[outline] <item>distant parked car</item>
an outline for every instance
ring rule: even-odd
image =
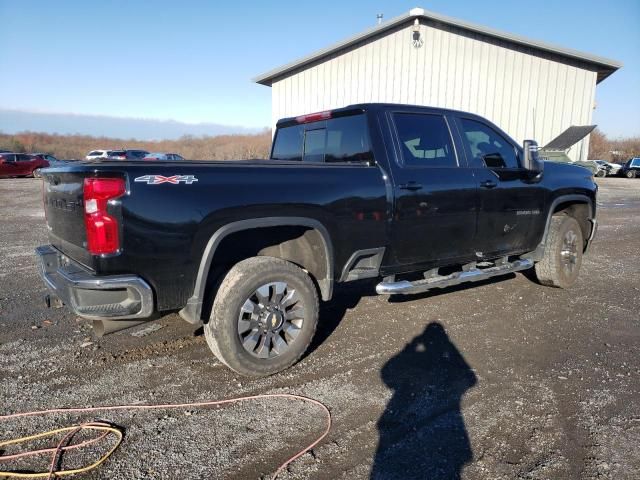
[[[626,162],[622,168],[622,174],[628,178],[635,178],[640,176],[640,157],[635,157]]]
[[[171,161],[184,161],[185,159],[181,155],[173,153],[169,153],[153,152],[155,153],[150,153],[144,157],[144,160]]]
[[[150,152],[143,150],[134,150],[125,149],[121,150],[117,150],[109,151],[107,158],[111,160],[139,160],[144,158]]]
[[[603,176],[611,176],[615,175],[619,169],[620,165],[616,170],[614,166],[615,165],[610,163],[603,160],[591,160],[596,164],[597,164],[602,171],[604,171],[605,175],[600,175]],[[615,169],[615,173],[614,174],[614,169]]]
[[[593,161],[574,161],[563,151],[545,151],[543,150],[539,152],[540,158],[546,161],[557,163],[566,163],[583,167],[589,170],[593,176],[597,176],[602,177],[606,175],[606,171],[596,163]]]
[[[38,157],[43,160],[48,161],[49,167],[53,167],[62,166],[69,162],[66,161],[57,159],[57,158],[50,154],[42,153],[34,153],[30,156]],[[40,173],[40,169],[46,167],[41,167],[34,170],[33,175],[38,178],[41,177]]]
[[[86,160],[92,160],[100,158],[107,158],[109,153],[109,150],[105,150],[101,149],[99,150],[94,150],[90,152],[85,156]]]
[[[607,166],[601,164],[597,161],[591,160],[587,160],[583,161],[577,161],[573,163],[583,166],[587,166],[588,169],[591,166],[593,166],[595,170],[594,169],[593,175],[596,177],[603,177],[607,176],[608,172]]]
[[[49,167],[49,162],[36,155],[32,155],[19,153],[0,153],[0,177],[33,176],[36,169]]]
[[[606,162],[609,167],[610,167],[609,174],[609,175],[614,176],[620,175],[622,171],[623,165],[618,163]]]

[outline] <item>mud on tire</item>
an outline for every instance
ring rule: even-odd
[[[576,219],[567,215],[554,215],[551,220],[543,259],[535,265],[536,277],[541,284],[560,288],[570,288],[577,279],[581,265],[584,245],[582,232],[579,224]]]
[[[315,286],[308,274],[297,266],[284,260],[272,257],[254,257],[242,261],[231,268],[222,281],[213,303],[210,319],[204,327],[206,341],[217,358],[231,369],[243,375],[256,377],[272,375],[289,367],[299,360],[309,346],[315,332],[318,318],[318,298]]]

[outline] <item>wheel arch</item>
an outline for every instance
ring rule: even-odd
[[[275,227],[304,227],[316,233],[322,244],[325,261],[325,267],[320,278],[314,277],[323,300],[328,301],[332,297],[334,281],[334,253],[332,241],[328,231],[322,223],[314,218],[302,217],[261,217],[259,218],[245,219],[223,225],[215,231],[208,241],[201,258],[196,278],[193,294],[188,300],[186,305],[179,313],[183,319],[195,324],[200,322],[206,297],[207,282],[212,268],[214,257],[224,240],[235,234],[255,229]],[[306,268],[302,263],[301,267]]]
[[[529,258],[535,261],[539,261],[544,255],[546,245],[550,227],[553,216],[563,212],[575,218],[580,224],[585,243],[583,252],[586,252],[596,231],[597,226],[594,200],[585,194],[568,194],[558,196],[552,201],[548,210],[543,236],[541,242],[534,251],[524,257]],[[579,215],[575,215],[586,206],[587,213],[586,217]]]

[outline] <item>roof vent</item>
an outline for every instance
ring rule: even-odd
[[[379,25],[381,24],[383,20],[383,16],[385,16],[381,13],[378,13],[376,16],[377,20],[377,24]]]

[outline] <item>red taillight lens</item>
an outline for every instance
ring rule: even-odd
[[[92,255],[116,253],[120,248],[119,233],[119,227],[117,219],[107,213],[107,205],[109,200],[122,196],[126,191],[124,179],[116,178],[85,178],[83,187],[85,215],[84,215],[87,238],[87,248]]]

